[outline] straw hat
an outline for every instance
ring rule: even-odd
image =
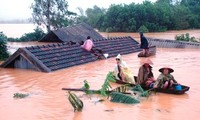
[[[142,59],[141,64],[146,64],[153,65],[153,62],[149,59],[147,58],[143,60]]]
[[[163,74],[164,69],[168,69],[169,71],[169,73],[171,73],[175,71],[171,68],[167,67],[162,67],[164,68],[160,68],[159,71],[160,72],[162,72]]]

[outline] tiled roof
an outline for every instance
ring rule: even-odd
[[[14,65],[15,63],[19,63],[19,57],[23,57],[25,61],[21,61],[21,62],[25,62],[26,60],[26,64],[28,67],[26,68],[33,68],[39,71],[45,72],[49,72],[69,67],[86,63],[98,60],[98,57],[93,54],[82,49],[79,44],[70,45],[69,43],[59,43],[55,44],[51,44],[39,46],[34,46],[23,48],[21,48],[6,60],[1,66],[4,67],[15,67]],[[118,55],[116,54],[127,54],[140,51],[141,50],[139,47],[138,42],[133,39],[130,37],[115,37],[117,38],[102,39],[98,39],[94,40],[94,43],[97,48],[101,49],[104,53],[108,53],[110,57],[114,57]],[[104,56],[100,54],[98,54],[102,57]],[[25,68],[27,66],[22,67]],[[28,65],[27,63],[28,60]]]
[[[69,45],[65,43],[62,43],[58,44],[50,44],[45,46],[27,47],[26,49],[30,51],[33,55],[47,67],[52,71],[56,70],[73,66],[78,65],[85,63],[91,62],[97,60],[97,57],[96,57],[92,54],[91,53],[86,51],[79,46],[81,45],[75,45],[69,46]]]
[[[148,38],[148,41],[151,46],[155,46],[159,48],[192,48],[199,49],[200,47],[200,43],[198,42],[192,42],[178,41],[174,40],[160,39],[156,39]]]
[[[66,27],[51,31],[45,36],[40,40],[38,41],[41,42],[68,42],[72,41],[73,42],[77,42],[81,41],[86,40],[87,36],[89,36],[94,39],[99,39],[103,38],[99,33],[95,31],[92,27],[85,23],[81,23],[81,24],[74,25],[72,26]]]
[[[109,53],[109,57],[113,57],[118,55],[119,54],[123,55],[124,54],[128,54],[136,52],[141,51],[140,46],[139,48],[139,43],[129,36],[125,36],[127,37],[117,37],[106,39],[102,39],[94,40],[94,44],[97,48],[101,48],[104,53]]]

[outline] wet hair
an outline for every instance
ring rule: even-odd
[[[90,39],[90,36],[88,36],[87,39]]]

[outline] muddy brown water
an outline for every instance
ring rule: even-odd
[[[164,49],[158,48],[155,56],[149,57],[153,62],[153,73],[156,78],[159,74],[158,70],[160,67],[167,66],[172,67],[175,71],[173,74],[177,81],[182,84],[190,86],[190,90],[182,95],[175,95],[160,93],[153,94],[148,98],[140,99],[140,104],[130,105],[117,103],[113,103],[106,99],[106,98],[99,95],[86,95],[82,92],[75,92],[84,103],[84,107],[82,112],[74,112],[72,107],[68,100],[66,91],[61,90],[63,87],[68,88],[81,88],[83,85],[83,81],[86,80],[89,82],[91,89],[100,89],[108,72],[113,70],[115,65],[115,58],[110,58],[105,60],[101,60],[52,72],[53,73],[43,73],[31,70],[6,68],[0,68],[0,120],[95,120],[118,120],[125,119],[148,120],[186,120],[190,119],[194,120],[199,118],[200,108],[200,93],[199,95],[200,87],[200,73],[199,75],[200,67],[200,50],[196,49]],[[127,63],[135,75],[137,75],[140,64],[140,62],[144,59],[136,57],[138,53],[131,53],[133,54],[123,55],[123,58]],[[28,93],[29,97],[22,99],[14,99],[13,94],[18,92],[21,93]],[[114,88],[119,85],[113,83],[110,85]],[[102,102],[96,102],[100,99],[106,100]]]

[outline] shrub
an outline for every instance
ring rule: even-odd
[[[9,57],[9,54],[8,53],[6,43],[7,45],[7,38],[1,31],[0,34],[0,61],[3,60],[4,60]]]
[[[185,33],[187,34],[176,35],[175,38],[175,40],[180,41],[193,42],[200,42],[194,37],[190,37],[189,33]]]
[[[37,41],[41,39],[45,34],[43,30],[37,27],[38,28],[34,29],[34,32],[28,33],[26,33],[19,38],[8,38],[8,41],[13,42],[24,42],[33,41]]]
[[[149,32],[148,28],[145,26],[144,25],[140,26],[140,28],[138,30],[138,32],[143,32],[144,33]]]

